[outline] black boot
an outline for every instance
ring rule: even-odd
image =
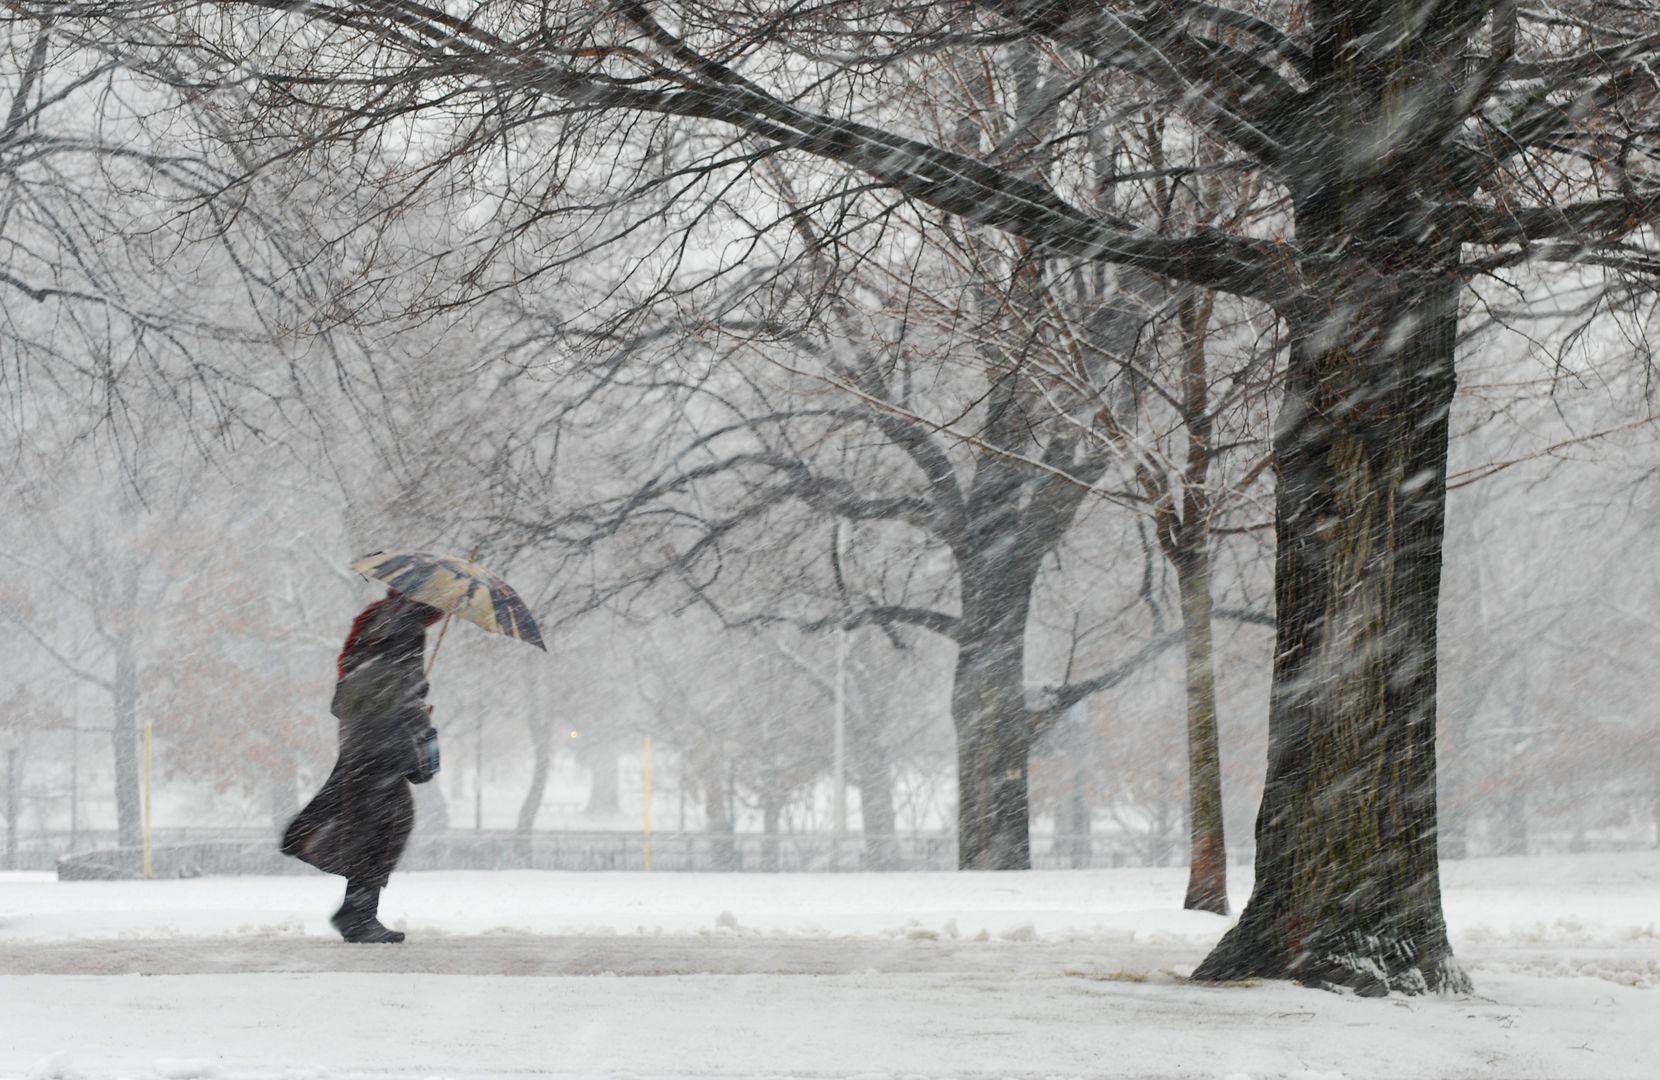
[[[399,943],[405,940],[404,932],[391,930],[379,922],[377,917],[380,888],[348,881],[343,904],[330,921],[347,943]]]

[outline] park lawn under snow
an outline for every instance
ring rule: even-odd
[[[529,1075],[632,1078],[1177,1077],[1324,1080],[1372,1078],[1652,1078],[1660,1073],[1660,853],[1451,862],[1443,869],[1454,947],[1478,983],[1474,997],[1361,999],[1275,983],[1221,988],[1183,982],[1230,921],[1178,910],[1185,874],[1167,869],[1000,874],[764,875],[496,872],[396,874],[381,906],[384,920],[411,933],[403,946],[343,946],[325,922],[338,898],[338,879],[318,876],[63,884],[44,874],[0,874],[0,1077],[328,1080]],[[1236,898],[1249,887],[1235,868]]]

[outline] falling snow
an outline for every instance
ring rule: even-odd
[[[0,26],[0,1080],[403,1080],[548,1074],[577,1078],[1412,1080],[1647,1076],[1660,1005],[1660,778],[1657,367],[1660,332],[1660,12],[1596,0],[1027,4],[1021,0],[793,5],[689,0],[315,4],[12,1]]]

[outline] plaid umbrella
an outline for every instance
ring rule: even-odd
[[[354,561],[350,569],[385,584],[410,598],[469,621],[486,630],[523,640],[545,651],[546,647],[534,618],[514,589],[498,576],[471,561],[455,557],[417,552],[374,552]]]

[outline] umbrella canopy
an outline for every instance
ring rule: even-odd
[[[515,590],[502,579],[474,562],[456,557],[416,552],[373,552],[351,563],[352,570],[381,582],[412,599],[467,620],[488,631],[514,637],[546,650],[536,621]]]

